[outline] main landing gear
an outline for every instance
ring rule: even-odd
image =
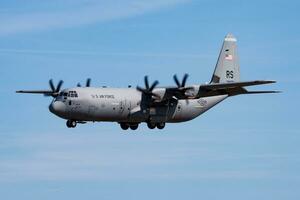
[[[75,128],[77,124],[77,122],[72,120],[67,120],[66,124],[68,128]]]
[[[132,130],[136,130],[138,128],[139,124],[137,123],[128,123],[122,122],[121,124],[120,122],[120,127],[124,130],[128,130],[130,128]],[[149,129],[156,129],[154,128],[163,129],[165,126],[165,122],[156,123],[148,122],[147,125]]]
[[[137,124],[124,123],[120,123],[120,127],[124,130],[126,130],[130,128],[132,130],[136,130],[138,128],[139,124],[135,123]]]
[[[153,129],[157,127],[159,129],[163,129],[165,126],[165,122],[155,123],[151,122],[148,122],[147,125],[149,129]]]

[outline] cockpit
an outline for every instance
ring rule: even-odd
[[[76,91],[72,90],[73,91],[64,91],[60,92],[56,99],[57,100],[61,100],[63,101],[69,99],[78,98],[78,93]]]
[[[63,95],[64,98],[71,97],[78,98],[78,95],[76,91],[70,91],[66,92],[62,92],[58,95],[62,97]]]

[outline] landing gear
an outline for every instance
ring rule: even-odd
[[[139,124],[131,124],[130,127],[131,130],[136,130],[137,129]]]
[[[70,128],[75,128],[77,124],[77,122],[72,120],[68,120],[66,123],[67,127]]]
[[[124,130],[127,130],[129,127],[130,126],[126,123],[120,123],[120,127]]]
[[[122,122],[121,124],[120,122],[120,127],[124,130],[128,130],[130,128],[132,130],[136,130],[138,128],[139,124],[137,123],[126,123]]]
[[[128,123],[124,122],[120,122],[120,124],[119,122],[120,126],[123,130],[127,130],[129,129],[134,130],[138,129],[139,123],[134,123],[126,122]],[[165,125],[165,122],[153,123],[155,122],[147,122],[147,125],[149,129],[153,129],[157,128],[160,129],[164,129]]]
[[[149,129],[154,129],[156,126],[156,124],[154,123],[148,122],[147,125]]]
[[[163,129],[165,127],[165,123],[163,122],[156,124],[157,128],[159,129]]]
[[[165,126],[165,122],[155,123],[151,122],[148,122],[147,125],[149,129],[153,129],[157,127],[159,129],[163,129]]]

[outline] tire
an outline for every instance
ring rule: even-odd
[[[129,125],[125,123],[120,123],[120,127],[124,130],[127,130],[129,127]]]
[[[158,129],[163,129],[165,127],[165,123],[164,122],[160,122],[162,123],[159,123],[156,125]]]
[[[75,121],[71,121],[70,123],[72,128],[75,128],[77,124],[77,122]]]
[[[130,129],[132,130],[136,130],[138,128],[138,124],[132,124],[134,125],[130,125]]]
[[[154,123],[148,122],[147,125],[149,129],[154,129],[156,126]]]
[[[72,128],[71,121],[69,120],[67,120],[66,125],[68,128]]]

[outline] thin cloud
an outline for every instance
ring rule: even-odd
[[[69,5],[71,8],[61,10],[43,11],[9,15],[2,15],[0,25],[0,35],[16,34],[17,33],[30,32],[48,30],[71,27],[74,27],[91,24],[132,17],[153,11],[183,3],[189,0],[154,0],[150,1],[146,0],[129,0],[127,1],[91,1],[90,3]]]

